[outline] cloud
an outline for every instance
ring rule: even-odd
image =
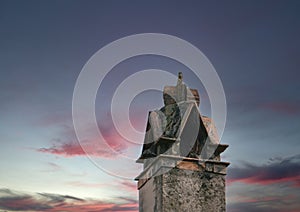
[[[137,200],[128,198],[124,198],[120,199],[120,203],[116,203],[107,201],[103,201],[90,199],[82,199],[77,197],[66,195],[52,194],[46,193],[26,194],[10,190],[11,189],[0,189],[0,209],[14,211],[46,211],[57,212],[61,211],[70,212],[72,211],[77,212],[95,212],[118,211],[125,211],[138,212],[138,205]]]
[[[276,112],[285,113],[285,114],[294,115],[300,113],[300,107],[299,103],[289,102],[271,102],[260,105],[262,108]]]
[[[231,168],[228,172],[227,180],[228,183],[241,182],[248,184],[258,184],[265,185],[277,183],[288,183],[292,186],[296,187],[300,187],[300,154],[295,156],[291,157],[280,160],[272,160],[272,162],[268,164],[257,166],[259,165],[248,164],[244,164],[244,167],[237,167]]]
[[[136,182],[127,181],[124,181],[120,182],[120,185],[126,190],[130,192],[135,192],[137,191],[137,187]]]
[[[103,133],[103,141],[98,138],[78,142],[73,128],[66,126],[65,124],[61,130],[61,138],[57,139],[52,139],[53,144],[49,147],[44,147],[35,150],[39,152],[53,154],[68,157],[83,156],[88,155],[97,157],[110,158],[116,157],[117,155],[121,153],[128,148],[130,144],[116,132],[112,130],[107,130]]]
[[[66,142],[59,144],[55,144],[51,147],[47,148],[40,148],[36,150],[39,152],[48,153],[52,154],[61,155],[66,157],[83,155],[87,154],[83,151],[83,150],[79,143],[75,143],[75,141],[69,141],[71,142]]]
[[[44,165],[46,165],[46,168],[40,171],[43,172],[55,172],[62,171],[63,169],[61,166],[55,163],[51,162],[48,162]]]
[[[110,190],[120,190],[126,192],[126,193],[128,197],[122,197],[120,196],[116,198],[119,200],[127,200],[125,201],[130,202],[133,200],[132,197],[136,197],[137,193],[138,195],[137,183],[129,180],[120,180],[113,183],[98,183],[79,181],[70,181],[65,183],[67,184],[65,185],[74,187],[93,188],[104,188]],[[136,201],[135,198],[134,201]]]
[[[258,188],[255,195],[255,192],[251,192],[250,190],[250,195],[245,191],[244,195],[240,195],[235,197],[235,201],[228,204],[227,205],[227,211],[232,212],[270,212],[268,211],[277,212],[283,212],[287,211],[292,212],[300,211],[296,208],[299,208],[298,198],[300,198],[295,195],[291,194],[268,194],[259,194],[260,190]],[[249,196],[244,196],[247,195]],[[273,196],[276,195],[278,196]]]
[[[37,193],[40,195],[48,199],[52,202],[63,202],[68,199],[80,201],[84,201],[84,200],[79,198],[67,195],[60,195],[45,193]]]
[[[105,185],[107,184],[97,183],[89,183],[78,181],[72,181],[68,182],[65,184],[76,187],[92,188],[99,188],[107,186]]]
[[[47,153],[58,155],[66,157],[83,156],[87,155],[106,158],[110,158],[115,157],[119,154],[122,153],[123,150],[127,148],[126,142],[122,139],[121,139],[111,136],[110,138],[105,140],[105,141],[101,141],[98,139],[93,140],[89,141],[85,141],[80,143],[76,141],[72,141],[58,142],[50,147],[46,148],[42,148],[36,149],[38,152]],[[107,143],[103,143],[106,141]]]
[[[58,138],[53,138],[51,141],[52,145],[49,147],[45,147],[34,149],[39,152],[46,153],[63,156],[64,157],[72,157],[89,155],[90,156],[106,158],[114,158],[120,154],[124,153],[128,148],[132,146],[136,146],[136,144],[129,142],[118,133],[113,126],[107,123],[100,127],[99,131],[100,130],[103,137],[103,141],[99,138],[95,137],[95,138],[92,137],[88,140],[78,142],[75,131],[72,125],[68,124],[66,120],[64,124],[64,119],[59,116],[54,114],[54,117],[46,119],[42,126],[48,126],[48,124],[52,126],[59,126]],[[87,126],[85,131],[90,135],[90,132],[93,136],[95,133],[88,127]]]
[[[127,192],[128,195],[134,196],[138,196],[138,193],[137,182],[135,182],[128,180],[121,180],[123,181],[119,181],[119,183],[117,185],[119,188],[120,189],[126,192]],[[118,198],[123,199],[129,201],[128,198],[124,197],[120,197]]]

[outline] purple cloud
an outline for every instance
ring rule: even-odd
[[[292,186],[296,187],[300,187],[300,155],[296,155],[288,158],[283,159],[279,161],[274,161],[269,164],[261,165],[245,164],[244,167],[238,167],[230,168],[227,178],[228,179],[228,183],[241,182],[248,184],[258,184],[265,185],[277,183],[288,183]]]
[[[87,212],[85,211],[93,212],[120,211],[138,212],[138,204],[136,199],[125,198],[119,199],[126,203],[115,203],[107,201],[94,200],[90,199],[83,199],[76,197],[67,195],[51,194],[46,193],[26,194],[21,193],[13,191],[9,189],[0,189],[0,209],[14,211],[46,211],[57,212],[61,211],[70,212]]]

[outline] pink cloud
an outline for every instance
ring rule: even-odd
[[[133,193],[137,192],[137,186],[136,182],[127,181],[123,181],[120,183],[123,188],[129,192],[135,192]]]
[[[248,184],[256,184],[267,185],[277,183],[283,183],[290,182],[295,187],[299,187],[300,176],[290,177],[286,177],[279,179],[265,179],[265,177],[261,175],[257,176],[255,176],[242,179],[234,180],[229,180],[229,184],[233,182],[238,182],[236,181],[242,182]]]
[[[123,139],[119,135],[113,134],[109,134],[104,137],[104,142],[99,139],[95,139],[90,141],[85,141],[80,143],[76,141],[71,140],[62,142],[58,140],[57,142],[50,147],[46,148],[41,148],[37,149],[38,152],[47,153],[58,155],[66,157],[83,156],[87,155],[91,156],[107,158],[111,158],[116,156],[120,154],[123,150],[127,149],[129,145],[128,142]]]
[[[54,125],[57,121],[61,129],[59,133],[60,138],[52,139],[52,146],[35,149],[39,152],[46,153],[68,157],[83,156],[87,155],[96,157],[109,158],[115,157],[122,153],[127,149],[133,146],[137,145],[129,142],[120,135],[118,133],[110,124],[104,123],[108,126],[103,126],[99,129],[101,132],[104,140],[100,140],[100,138],[96,138],[84,141],[80,141],[80,144],[77,140],[75,132],[73,127],[66,124],[61,124],[62,120],[55,116],[47,123]],[[89,129],[87,126],[86,132],[90,134]]]

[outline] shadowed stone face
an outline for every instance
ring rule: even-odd
[[[180,110],[177,104],[172,104],[166,106],[162,109],[161,110],[164,114],[166,118],[166,124],[164,128],[165,129],[163,135],[164,136],[172,138],[176,137],[179,127],[181,123],[181,117]]]

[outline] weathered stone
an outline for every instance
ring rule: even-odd
[[[161,196],[162,200],[157,200],[163,202],[162,207],[154,211],[162,211],[166,212],[177,211],[199,211],[208,212],[225,211],[225,180],[224,175],[213,174],[211,173],[201,172],[189,170],[184,170],[175,168],[169,172],[160,176],[162,178],[157,186],[162,188],[163,191]]]
[[[149,113],[147,128],[141,157],[136,161],[144,164],[144,169],[136,179],[138,180],[139,198],[139,212],[171,212],[176,211],[191,212],[195,211],[204,212],[224,212],[226,207],[225,196],[225,181],[226,169],[229,163],[221,161],[220,154],[229,146],[220,143],[214,122],[209,118],[201,115],[198,108],[200,100],[198,91],[189,89],[183,82],[182,74],[180,73],[176,86],[166,86],[164,89],[164,107]]]
[[[140,210],[141,212],[180,211],[203,211],[207,212],[214,211],[225,211],[225,182],[226,168],[230,163],[211,160],[200,160],[198,159],[174,156],[160,155],[149,163],[142,173],[137,178],[138,182]]]
[[[161,175],[149,179],[140,189],[139,195],[140,205],[140,211],[147,212],[164,212],[185,211],[214,212],[221,212],[225,211],[225,175],[205,172],[206,171],[199,171],[182,169],[177,167]]]

